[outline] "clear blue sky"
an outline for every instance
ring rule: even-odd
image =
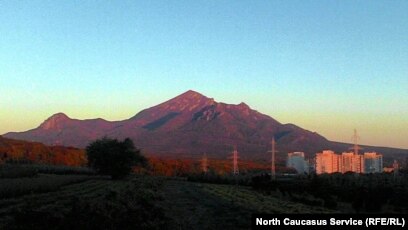
[[[347,0],[331,1],[219,1],[179,1],[118,1],[34,0],[0,1],[0,133],[27,130],[35,127],[53,113],[64,112],[75,118],[91,118],[100,117],[110,120],[125,119],[146,108],[171,98],[189,89],[193,89],[219,101],[230,103],[245,102],[255,109],[271,116],[284,123],[293,123],[321,134],[333,140],[350,142],[353,128],[359,129],[362,143],[408,148],[408,1],[368,1]]]

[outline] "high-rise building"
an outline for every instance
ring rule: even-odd
[[[382,173],[383,171],[383,159],[381,154],[377,154],[376,152],[368,152],[364,153],[364,172],[367,173]]]
[[[353,172],[358,173],[365,173],[364,168],[364,156],[362,155],[355,155],[353,159]]]
[[[351,172],[360,173],[364,173],[364,159],[363,155],[356,154],[353,152],[343,152],[341,156],[342,166],[341,171],[342,173]]]
[[[353,172],[353,161],[354,153],[352,152],[343,152],[341,156],[342,164],[342,168],[341,172],[344,173],[349,172]]]
[[[297,172],[299,174],[304,174],[304,173],[308,174],[309,172],[309,165],[307,161],[305,160],[303,152],[295,152],[291,153],[288,153],[287,163],[287,167],[289,167],[294,168]]]
[[[340,155],[335,154],[332,150],[326,150],[321,153],[316,154],[315,162],[316,174],[341,172],[342,173],[352,172],[357,173],[379,173],[383,172],[383,162],[382,155],[375,152],[367,152],[363,155],[357,154],[354,152],[344,152]]]
[[[341,170],[341,163],[342,163],[340,155],[335,154],[333,151],[329,150],[325,150],[321,153],[317,153],[316,156],[316,174],[331,173],[340,172]]]

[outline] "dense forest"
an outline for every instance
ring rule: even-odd
[[[5,162],[14,163],[31,163],[50,164],[55,165],[78,166],[82,166],[86,165],[86,160],[85,151],[81,149],[71,147],[55,146],[47,146],[43,144],[34,142],[30,142],[15,140],[4,138],[0,136],[0,163]]]

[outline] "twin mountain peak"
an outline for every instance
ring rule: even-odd
[[[83,148],[96,139],[105,136],[122,139],[130,137],[138,147],[148,154],[152,154],[169,156],[186,157],[198,156],[205,152],[210,156],[225,158],[235,145],[243,158],[262,159],[270,148],[270,142],[272,138],[276,139],[280,152],[302,151],[308,154],[313,154],[324,149],[347,149],[348,145],[329,141],[321,135],[301,128],[292,124],[282,124],[271,117],[253,110],[244,103],[236,105],[220,103],[197,92],[190,90],[180,95],[160,104],[144,110],[129,119],[120,121],[108,121],[100,118],[84,120],[73,119],[62,113],[55,114],[42,123],[38,128],[23,132],[15,132],[4,134],[5,137],[24,140],[41,142],[50,145],[62,145]]]
[[[174,116],[174,114],[178,114],[185,113],[190,114],[202,109],[201,113],[207,117],[201,117],[196,114],[193,117],[195,120],[200,119],[210,120],[209,117],[210,112],[206,111],[207,110],[214,112],[214,108],[218,109],[221,115],[223,108],[239,110],[242,111],[248,115],[251,109],[248,105],[242,102],[237,105],[232,105],[221,103],[217,103],[213,98],[209,98],[193,90],[190,90],[174,98],[163,103],[143,111],[128,120],[140,120],[140,114],[150,113],[151,116],[156,117],[159,115],[163,115],[163,118],[167,116]],[[76,119],[72,119],[65,114],[61,112],[53,115],[44,121],[38,128],[47,130],[54,129],[59,129],[63,128],[66,123],[69,123]],[[110,122],[99,118],[87,120],[88,122],[94,120],[102,120],[108,123]]]

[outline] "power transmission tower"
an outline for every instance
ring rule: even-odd
[[[276,152],[275,146],[276,144],[275,139],[273,136],[271,143],[271,147],[272,147],[271,151],[267,151],[270,152],[272,154],[271,159],[271,180],[275,180],[276,178],[275,160],[275,155],[277,151]]]
[[[353,139],[354,146],[351,148],[349,148],[354,150],[354,154],[357,155],[358,155],[359,150],[363,149],[362,148],[358,146],[358,141],[360,140],[360,136],[358,136],[357,131],[358,130],[354,129],[354,135],[352,137],[352,141]]]
[[[202,171],[205,173],[203,174],[207,174],[208,170],[208,160],[207,155],[205,152],[201,161]]]
[[[238,157],[239,159],[238,152],[236,146],[234,146],[234,149],[232,153],[233,165],[233,173],[234,175],[238,175],[239,174],[238,163]]]

